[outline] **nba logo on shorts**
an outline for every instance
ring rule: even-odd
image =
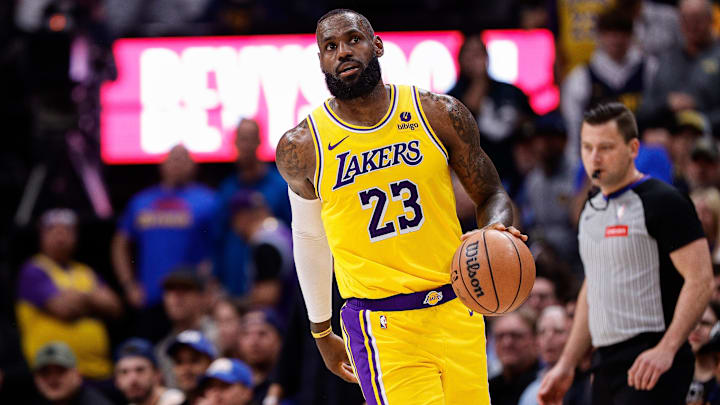
[[[442,292],[434,291],[430,291],[426,296],[424,301],[423,303],[427,305],[433,306],[440,302],[441,301],[443,297]]]
[[[384,329],[388,328],[387,327],[387,319],[385,315],[381,315],[379,318],[381,328]]]

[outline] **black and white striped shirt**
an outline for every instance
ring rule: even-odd
[[[589,326],[593,346],[600,347],[618,343],[644,332],[663,332],[672,319],[677,300],[684,281],[671,261],[670,253],[704,236],[701,225],[691,201],[671,186],[648,176],[607,196],[597,193],[586,203],[580,218],[578,235],[580,252],[586,275],[589,316]]]

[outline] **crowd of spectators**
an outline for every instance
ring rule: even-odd
[[[0,403],[105,404],[287,404],[363,404],[360,389],[328,373],[314,345],[293,267],[287,187],[272,163],[259,160],[260,132],[255,120],[241,119],[235,132],[236,161],[234,165],[198,164],[181,144],[173,148],[159,167],[103,167],[98,150],[98,88],[115,75],[110,49],[113,37],[136,36],[310,32],[317,17],[340,4],[331,1],[143,0],[17,0],[0,4],[0,74],[5,94],[0,103],[7,144],[0,153],[2,231],[0,241]],[[460,75],[450,94],[461,100],[477,118],[482,146],[494,162],[519,214],[517,226],[527,235],[537,263],[537,279],[527,303],[513,314],[487,319],[488,361],[492,403],[534,405],[543,373],[556,363],[571,329],[578,288],[583,277],[576,236],[577,216],[588,195],[589,183],[579,161],[579,131],[584,109],[600,101],[620,100],[637,114],[642,142],[637,164],[640,170],[674,185],[692,199],[712,249],[717,281],[720,277],[720,46],[720,4],[707,0],[652,1],[648,0],[520,0],[497,2],[424,1],[358,6],[383,30],[415,28],[461,28],[467,32],[458,60]],[[478,31],[498,27],[551,29],[557,42],[555,78],[561,94],[557,111],[537,115],[522,90],[489,77],[489,55]],[[696,357],[695,378],[687,395],[687,404],[720,404],[720,286],[688,340]],[[564,404],[589,404],[590,355],[579,367]],[[458,216],[465,230],[475,228],[474,209],[460,186],[456,187]],[[409,13],[401,22],[380,16],[390,6]],[[75,59],[79,45],[89,49],[84,60]],[[335,287],[334,307],[343,305]]]

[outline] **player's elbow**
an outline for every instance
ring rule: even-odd
[[[312,241],[321,241],[326,239],[326,234],[322,231],[300,230],[293,227],[292,234],[293,238],[298,239]]]

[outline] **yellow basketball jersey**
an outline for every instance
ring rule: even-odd
[[[32,366],[37,351],[48,342],[59,340],[67,343],[76,355],[78,362],[77,366],[83,376],[98,379],[104,379],[111,376],[113,366],[110,360],[110,340],[104,325],[98,318],[84,317],[71,322],[66,322],[48,314],[43,308],[38,308],[33,303],[20,299],[16,305],[16,312],[22,338],[22,347],[27,362]],[[88,292],[97,286],[98,280],[90,268],[80,263],[72,262],[67,269],[63,269],[56,263],[40,253],[33,258],[34,265],[43,270],[59,290],[74,290],[80,292]]]
[[[390,85],[391,103],[387,112],[377,125],[370,127],[356,126],[343,121],[330,109],[329,100],[309,114],[307,122],[313,136],[316,155],[315,190],[322,203],[322,219],[333,256],[336,277],[341,295],[345,298],[351,297],[376,299],[404,293],[428,290],[448,283],[452,257],[460,242],[461,229],[456,214],[455,203],[448,163],[447,151],[430,126],[420,104],[418,91],[415,87]]]

